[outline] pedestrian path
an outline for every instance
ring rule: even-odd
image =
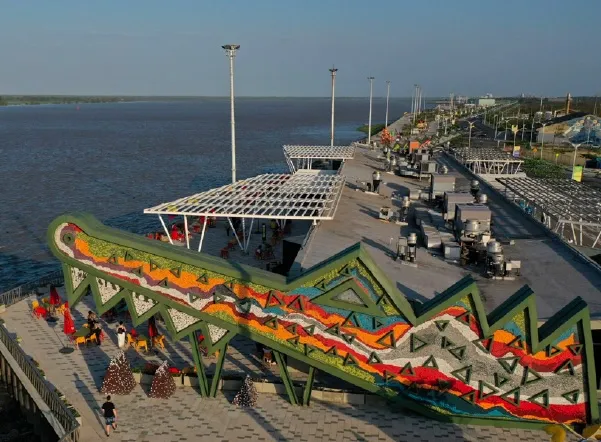
[[[112,397],[119,414],[119,428],[109,439],[119,441],[234,441],[238,440],[275,441],[471,441],[494,440],[498,442],[521,440],[544,441],[550,439],[544,432],[489,427],[465,426],[442,423],[389,406],[378,398],[365,405],[335,404],[313,400],[311,407],[290,406],[285,397],[260,393],[257,407],[250,409],[241,409],[231,404],[234,392],[219,393],[216,399],[201,398],[195,388],[179,388],[169,400],[150,399],[147,395],[147,387],[137,386],[132,395]],[[98,392],[109,360],[119,352],[112,335],[100,346],[91,346],[66,355],[59,353],[65,342],[61,319],[53,329],[46,321],[31,318],[27,299],[10,307],[4,317],[7,329],[22,338],[22,346],[25,352],[37,360],[51,383],[62,392],[82,416],[81,440],[87,442],[106,440],[99,408],[104,401],[104,396]],[[236,349],[227,360],[240,370],[248,370],[252,364],[243,353]],[[158,358],[178,352],[181,358],[186,358],[187,349],[180,343],[176,343]],[[77,323],[87,307],[82,303],[74,315]],[[139,355],[131,349],[127,353],[129,361],[137,361]]]

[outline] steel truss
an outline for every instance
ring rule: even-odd
[[[314,160],[336,160],[343,161],[354,158],[355,149],[355,145],[347,146],[328,146],[306,145],[284,145],[283,149],[287,164],[292,174],[298,170],[305,169],[312,169],[312,164]]]
[[[600,244],[601,234],[601,191],[569,179],[500,178],[496,180],[504,185],[506,195],[514,201],[521,200],[526,210],[530,209],[534,217],[567,240],[579,246],[586,246],[592,243],[593,248]]]
[[[522,159],[512,157],[510,153],[494,148],[462,148],[455,149],[453,153],[455,158],[466,167],[476,174],[502,174],[509,175],[516,174],[521,171]]]

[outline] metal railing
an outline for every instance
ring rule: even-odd
[[[70,442],[77,442],[79,438],[79,429],[80,425],[76,418],[60,398],[51,388],[34,364],[4,327],[0,325],[0,339],[42,399],[65,431],[59,441]],[[48,284],[62,284],[64,280],[62,270],[50,273],[34,281],[29,282],[8,291],[0,294],[0,305],[10,306],[23,299],[35,294],[35,289]]]
[[[32,385],[49,408],[66,433],[60,440],[65,441],[78,442],[78,435],[79,423],[75,417],[65,404],[51,388],[31,360],[25,353],[4,327],[0,327],[0,340],[6,347]]]
[[[0,294],[0,305],[4,305],[7,307],[16,303],[17,302],[34,294],[37,288],[50,284],[56,284],[56,285],[64,283],[64,278],[62,270],[59,270],[43,276],[36,280],[25,283],[17,287]]]

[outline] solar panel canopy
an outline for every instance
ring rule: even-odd
[[[355,146],[329,146],[307,145],[283,145],[284,154],[290,159],[331,159],[342,160],[353,159],[355,151]]]
[[[302,170],[294,174],[263,174],[231,184],[161,204],[143,211],[148,214],[155,214],[252,218],[279,219],[333,220],[345,181],[344,176],[326,171],[312,170]]]

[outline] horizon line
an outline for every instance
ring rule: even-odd
[[[226,98],[230,99],[230,95],[178,95],[160,94],[154,95],[132,94],[76,94],[48,93],[6,94],[0,93],[0,98],[19,97],[71,97],[94,98],[98,97],[105,98]],[[283,99],[287,98],[308,99],[331,99],[331,96],[299,96],[291,95],[287,96],[269,95],[262,96],[258,95],[236,95],[235,98],[279,98]],[[491,97],[497,99],[512,98],[529,99],[539,99],[540,97],[526,97],[508,95],[504,96]],[[335,98],[338,99],[369,99],[369,96],[341,96]],[[427,96],[423,98],[427,100],[436,99],[449,99],[448,96]],[[390,99],[412,99],[412,96],[391,96]],[[595,95],[581,95],[579,96],[574,96],[571,98],[591,98]],[[557,96],[547,96],[543,97],[547,99],[552,98],[561,98],[565,96],[559,95]],[[385,99],[387,96],[374,96],[372,98]],[[468,96],[468,98],[484,98],[480,96]]]

